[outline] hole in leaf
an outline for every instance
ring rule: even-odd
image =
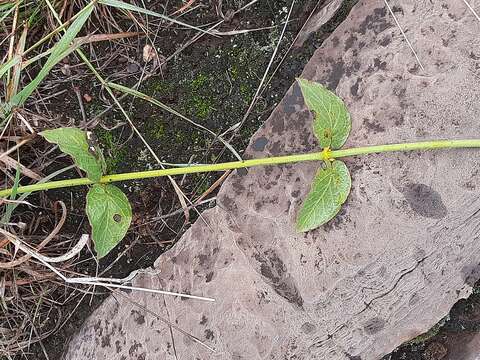
[[[332,134],[331,129],[325,129],[324,132],[324,137],[327,138],[327,139],[332,137]]]
[[[122,216],[119,214],[115,214],[113,215],[113,219],[116,223],[120,223],[122,219]]]

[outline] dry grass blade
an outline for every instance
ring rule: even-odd
[[[17,0],[16,2],[15,11],[13,19],[12,26],[11,34],[8,52],[8,60],[12,59],[14,55],[14,50],[15,38],[14,34],[16,33],[19,13],[19,1]],[[10,74],[9,72],[8,81],[10,81]]]
[[[216,299],[193,295],[162,290],[152,289],[140,287],[117,284],[115,284],[123,279],[101,279],[105,281],[97,281],[98,279],[94,277],[83,277],[69,278],[64,275],[50,263],[60,262],[59,258],[52,258],[40,254],[22,241],[15,235],[5,230],[0,228],[0,233],[17,247],[28,255],[39,261],[58,276],[65,282],[71,284],[78,284],[117,288],[156,294],[176,296],[199,300],[212,302]],[[86,243],[84,235],[79,242],[83,245],[79,249],[84,247]],[[79,253],[78,247],[75,247],[75,253],[73,256]],[[73,249],[68,253],[70,258],[73,257],[69,254],[74,251]],[[62,257],[66,257],[65,253]]]
[[[65,52],[65,56],[76,50],[84,45],[93,43],[97,42],[117,40],[119,39],[137,36],[143,34],[139,32],[121,32],[123,33],[105,34],[99,34],[91,35],[80,37],[75,38],[72,43],[69,47]],[[22,62],[22,70],[28,66],[49,55],[55,50],[53,48],[45,51],[27,60]]]
[[[168,22],[172,23],[191,29],[204,33],[209,34],[208,30],[204,30],[202,29],[188,24],[166,16],[162,14],[152,11],[130,4],[123,2],[119,0],[99,0],[98,3],[109,6],[118,8],[123,10],[132,11],[160,18]]]
[[[6,101],[10,101],[10,100],[18,91],[20,81],[21,69],[21,63],[16,63],[12,70],[12,75],[8,84],[7,83]],[[16,47],[15,53],[14,57],[17,58],[22,59],[25,46],[28,29],[27,23],[25,23],[22,33]]]
[[[7,156],[18,149],[22,146],[24,145],[32,139],[31,137],[27,137],[22,140],[16,145],[4,152],[0,154],[0,159],[2,159],[2,157]]]
[[[3,153],[0,161],[4,163],[8,169],[17,169],[24,175],[32,179],[39,181],[42,177],[22,164],[18,161],[8,156],[3,156]]]
[[[81,37],[76,38],[73,42],[82,45],[97,42],[107,41],[111,41],[130,37],[138,36],[142,34],[141,32],[120,32],[122,33],[104,34],[97,34]]]
[[[67,212],[65,204],[62,201],[57,202],[61,205],[62,211],[62,215],[60,220],[53,230],[36,248],[37,251],[39,251],[43,248],[57,235],[64,224],[66,218]],[[9,262],[5,263],[0,262],[0,269],[11,269],[20,265],[24,263],[30,259],[31,255],[27,254],[16,260],[13,260]],[[5,239],[10,240],[10,238],[5,235]]]
[[[188,0],[186,3],[173,13],[172,12],[172,16],[177,15],[177,14],[185,12],[188,9],[194,4],[196,0]]]

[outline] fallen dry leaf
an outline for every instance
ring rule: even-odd
[[[147,63],[153,60],[157,55],[155,50],[151,45],[147,44],[146,44],[143,49],[143,59],[145,63]]]

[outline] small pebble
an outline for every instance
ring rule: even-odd
[[[139,71],[139,66],[137,64],[133,63],[129,63],[127,67],[127,71],[130,73],[135,73]]]

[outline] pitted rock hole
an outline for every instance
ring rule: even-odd
[[[264,151],[265,148],[268,143],[268,139],[266,137],[262,136],[254,141],[252,145],[253,150],[256,151]]]
[[[376,317],[369,320],[365,323],[364,328],[365,332],[370,335],[376,334],[377,333],[382,330],[385,326],[385,322],[386,321],[381,318]]]
[[[296,106],[300,105],[303,100],[303,98],[300,87],[296,81],[293,87],[291,95],[287,95],[283,101],[284,111],[286,115],[291,115],[295,113],[297,109],[296,110]]]
[[[430,218],[439,219],[444,218],[448,213],[447,209],[442,200],[440,194],[427,185],[423,184],[412,184],[405,189],[403,193],[410,206],[413,211],[422,216]]]
[[[254,255],[255,260],[260,264],[260,272],[267,281],[266,281],[275,291],[278,294],[284,298],[290,303],[294,304],[301,308],[303,307],[303,299],[300,294],[294,280],[286,268],[285,264],[279,256],[273,249],[270,249],[265,251],[262,256],[260,253]]]
[[[470,266],[464,266],[461,271],[463,278],[465,283],[470,286],[473,287],[475,284],[480,278],[480,264],[474,264]]]
[[[313,324],[309,322],[305,322],[301,327],[301,331],[306,334],[310,334],[314,332],[316,330],[316,326]]]

